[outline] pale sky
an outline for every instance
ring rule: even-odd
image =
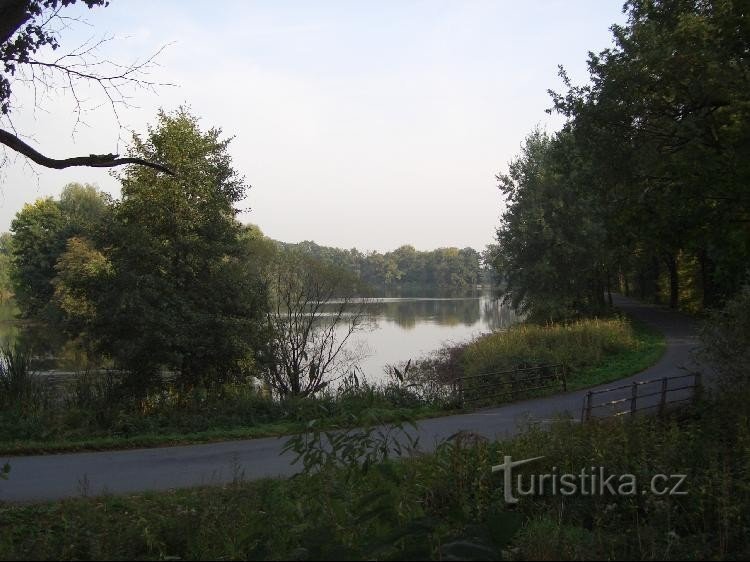
[[[145,58],[167,44],[147,78],[176,86],[160,86],[156,92],[129,90],[133,107],[118,109],[122,127],[144,132],[159,107],[169,110],[187,103],[205,127],[217,126],[236,139],[230,144],[235,166],[252,186],[240,220],[258,224],[267,235],[286,242],[313,240],[323,245],[384,251],[409,243],[420,249],[450,246],[482,248],[492,240],[504,204],[494,178],[517,153],[524,137],[537,125],[551,132],[560,126],[561,118],[544,113],[551,104],[547,89],[562,89],[556,66],[562,63],[576,83],[586,80],[586,53],[611,46],[610,24],[623,22],[622,1],[585,0],[520,2],[500,0],[346,1],[169,1],[113,0],[108,8],[91,10],[75,6],[64,14],[82,14],[89,25],[77,24],[62,33],[62,50],[74,48],[88,39],[114,35],[101,54],[122,64]],[[70,98],[59,94],[35,112],[33,92],[16,85],[15,126],[33,146],[49,156],[62,157],[120,151],[129,133],[119,125],[101,92],[83,91],[89,107],[98,106],[75,131]],[[57,171],[30,165],[23,157],[12,155],[0,170],[0,231],[8,230],[13,216],[28,201],[58,193],[67,182],[92,182],[118,197],[119,185],[105,170],[79,168]]]

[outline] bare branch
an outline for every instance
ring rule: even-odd
[[[87,156],[74,157],[62,159],[55,159],[43,155],[10,132],[0,129],[0,143],[25,156],[41,166],[54,169],[62,169],[79,166],[92,167],[113,167],[132,164],[145,166],[175,177],[174,172],[164,165],[139,158],[126,157],[122,158],[115,154],[91,154]]]

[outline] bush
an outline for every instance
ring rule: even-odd
[[[701,332],[701,338],[704,345],[702,354],[712,368],[717,371],[719,384],[725,388],[731,388],[737,385],[746,385],[750,379],[748,375],[748,365],[750,365],[750,285],[745,285],[738,295],[726,303],[724,308],[711,311],[708,319]]]

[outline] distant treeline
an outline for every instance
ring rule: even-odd
[[[304,241],[297,244],[277,242],[282,248],[289,249],[294,248],[324,262],[353,272],[366,285],[375,290],[404,290],[463,291],[476,288],[477,284],[491,284],[491,271],[483,266],[483,256],[477,251],[469,247],[461,249],[453,247],[436,249],[429,251],[419,251],[409,244],[392,251],[383,253],[378,252],[364,253],[355,248],[349,250],[318,245],[311,241]]]

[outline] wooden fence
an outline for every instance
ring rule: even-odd
[[[505,402],[525,397],[531,393],[547,389],[558,389],[567,390],[566,369],[563,364],[551,364],[478,374],[459,378],[456,383],[456,389],[462,405],[483,403],[487,405],[500,402]]]
[[[639,411],[651,409],[657,409],[659,415],[663,417],[668,405],[688,401],[696,401],[701,393],[702,385],[700,372],[689,374],[634,382],[629,384],[598,390],[589,391],[585,396],[580,421],[585,422],[592,419],[610,416],[634,415]],[[596,402],[597,398],[605,395],[617,397],[601,402]]]

